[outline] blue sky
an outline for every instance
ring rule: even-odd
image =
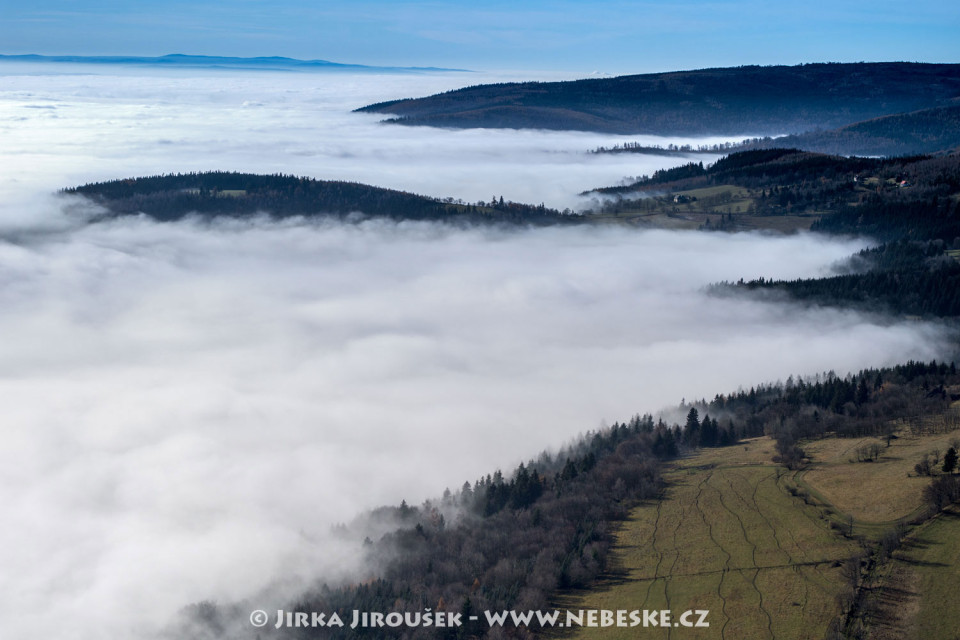
[[[446,1],[418,2],[371,0],[161,0],[149,3],[114,0],[0,0],[0,54],[159,55],[170,53],[240,56],[282,56],[376,65],[454,66],[481,69],[548,69],[618,73],[751,64],[876,60],[960,61],[960,4],[941,0],[794,3],[750,0],[632,2],[613,0]]]

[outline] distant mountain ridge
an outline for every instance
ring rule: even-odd
[[[324,60],[302,60],[278,56],[266,57],[233,57],[172,54],[156,57],[124,56],[49,56],[29,54],[27,55],[0,55],[0,61],[53,63],[114,64],[144,65],[166,67],[238,69],[255,70],[347,71],[436,72],[467,71],[462,69],[451,69],[435,67],[404,67],[372,66],[331,62]]]
[[[532,82],[479,85],[422,98],[389,101],[363,107],[357,111],[392,114],[391,123],[459,128],[529,128],[590,131],[621,134],[698,135],[777,135],[838,128],[873,118],[954,104],[960,97],[960,64],[888,63],[823,63],[792,66],[746,66],[556,82]]]

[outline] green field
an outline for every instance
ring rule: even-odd
[[[900,519],[910,520],[917,516],[925,506],[922,498],[923,490],[930,482],[930,478],[916,475],[914,468],[924,455],[936,451],[943,453],[960,438],[960,432],[955,430],[929,435],[917,435],[904,425],[888,446],[876,438],[828,438],[803,444],[811,462],[806,469],[794,475],[792,479],[797,486],[809,492],[814,499],[831,508],[837,520],[848,515],[856,521],[855,533],[877,540]],[[872,443],[880,444],[880,455],[875,462],[856,462],[856,449]],[[945,417],[952,419],[952,414]]]
[[[953,509],[945,511],[907,538],[901,550],[896,552],[871,591],[867,606],[869,610],[866,620],[869,637],[883,640],[896,638],[914,640],[941,639],[954,639],[960,637],[960,608],[956,602],[960,591],[960,543],[960,512]]]
[[[614,214],[591,214],[591,221],[597,223],[623,223],[639,227],[678,230],[698,230],[708,224],[716,225],[720,219],[720,214],[691,212],[677,213],[672,212],[652,213],[623,212]],[[817,216],[810,215],[794,216],[779,215],[773,216],[764,216],[748,214],[731,214],[733,227],[738,231],[772,231],[787,233],[809,230]]]
[[[663,475],[667,485],[661,500],[636,508],[617,533],[611,570],[606,580],[590,591],[563,599],[559,605],[568,610],[670,610],[675,619],[686,610],[709,610],[709,628],[600,627],[566,629],[568,636],[601,640],[635,638],[825,638],[855,601],[855,616],[846,621],[848,633],[860,626],[866,639],[960,639],[960,507],[954,507],[911,530],[891,557],[878,553],[880,539],[894,527],[922,511],[922,493],[930,478],[916,477],[912,467],[926,453],[955,445],[959,432],[939,428],[924,436],[905,423],[875,463],[856,462],[856,449],[876,441],[872,438],[852,439],[828,438],[803,444],[812,462],[796,473],[773,464],[774,441],[767,437],[748,439],[735,446],[702,450],[678,461]],[[854,583],[860,584],[859,596],[854,598]]]
[[[669,194],[622,202],[615,211],[590,215],[593,221],[623,222],[639,226],[672,229],[720,228],[724,230],[770,230],[789,233],[800,230],[808,230],[819,215],[807,213],[803,215],[758,215],[753,211],[756,194],[751,190],[731,185],[720,185],[708,187],[677,191]]]
[[[562,604],[569,609],[670,609],[675,617],[688,609],[709,609],[709,629],[681,628],[636,629],[611,627],[579,629],[575,637],[603,639],[643,637],[680,638],[821,638],[841,612],[839,601],[850,590],[842,575],[841,563],[859,553],[859,544],[833,531],[819,510],[790,495],[783,487],[785,479],[773,465],[739,464],[716,466],[700,455],[681,462],[665,476],[669,484],[662,501],[637,508],[617,535],[616,572],[608,584]]]
[[[957,605],[957,597],[960,592],[960,572],[956,571],[960,563],[960,515],[955,511],[949,511],[942,514],[919,533],[915,540],[911,540],[899,561],[914,566],[920,575],[920,618],[917,625],[919,631],[918,638],[957,638],[960,634],[960,609]]]

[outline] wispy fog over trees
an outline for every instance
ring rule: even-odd
[[[555,606],[558,593],[585,587],[609,569],[608,558],[614,528],[639,501],[659,499],[663,486],[660,467],[676,455],[701,447],[732,445],[745,438],[768,435],[777,440],[775,461],[795,469],[806,462],[801,441],[830,435],[853,438],[889,435],[892,422],[902,420],[920,433],[945,432],[960,427],[960,415],[948,409],[960,388],[960,376],[953,364],[911,362],[890,368],[868,369],[845,377],[830,373],[759,386],[678,406],[673,422],[647,414],[587,435],[557,454],[543,454],[506,474],[497,471],[419,506],[383,507],[337,529],[339,535],[364,549],[366,575],[345,585],[321,583],[286,606],[289,611],[337,612],[345,627],[259,630],[260,638],[369,637],[423,638],[532,637],[526,628],[489,629],[484,619],[470,624],[469,615],[486,610],[542,610]],[[349,628],[353,611],[420,612],[427,610],[462,614],[465,625],[452,628]],[[206,603],[185,609],[189,628],[196,624],[212,637],[221,637],[225,618],[242,614],[239,608]],[[930,501],[943,505],[957,499],[956,483],[952,477],[936,480],[927,492]],[[376,530],[386,531],[375,537],[364,533]]]

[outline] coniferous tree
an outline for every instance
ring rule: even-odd
[[[957,468],[958,458],[958,454],[955,448],[950,447],[944,457],[942,469],[943,472],[948,474],[953,472]]]

